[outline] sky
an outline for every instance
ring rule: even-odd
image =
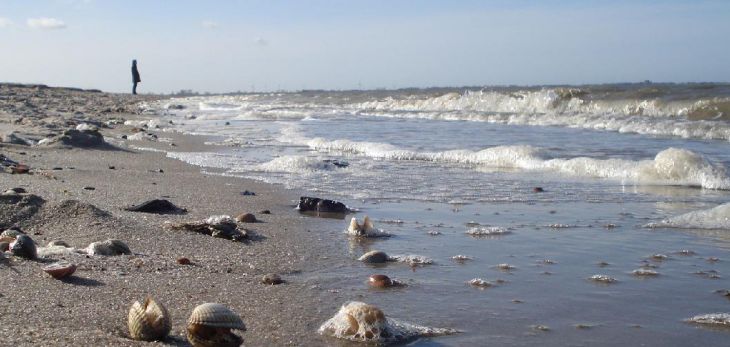
[[[0,0],[0,81],[100,89],[113,92],[128,92],[131,88],[131,59],[137,59],[142,80],[138,92],[167,93],[184,89],[213,92],[319,89],[356,89],[467,86],[614,83],[650,80],[657,82],[730,82],[730,1],[719,0],[671,1],[627,1],[555,0],[540,1],[402,0],[254,0],[247,1],[155,0]]]

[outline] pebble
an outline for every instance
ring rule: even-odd
[[[90,186],[86,186],[82,188],[85,190],[95,190],[95,187]]]
[[[284,282],[278,274],[272,273],[271,274],[267,274],[262,277],[261,281],[263,284],[270,285],[276,285],[280,284]]]
[[[189,259],[185,257],[180,257],[178,258],[177,258],[176,262],[181,265],[190,265],[191,263],[190,259]]]
[[[253,214],[249,213],[242,213],[237,216],[236,219],[237,222],[246,223],[253,223],[257,222],[257,220],[255,216]]]
[[[271,214],[271,211],[269,210],[263,210],[258,212],[260,213],[258,214]]]

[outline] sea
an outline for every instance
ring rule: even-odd
[[[709,325],[690,321],[697,315],[730,313],[730,85],[715,83],[668,84],[644,83],[576,86],[487,87],[378,90],[281,92],[182,97],[142,104],[143,111],[162,115],[157,121],[166,130],[205,136],[210,151],[181,153],[171,146],[166,156],[200,166],[202,171],[263,181],[301,192],[305,195],[342,201],[355,211],[343,219],[326,219],[319,233],[339,245],[350,261],[310,273],[328,290],[382,307],[387,315],[418,324],[459,329],[461,334],[412,341],[413,346],[598,346],[602,345],[727,346],[730,339],[730,323]],[[345,232],[353,217],[361,220],[368,215],[376,228],[392,236],[365,240],[348,236]],[[370,249],[411,261],[371,267],[356,260]],[[367,288],[367,275],[383,273],[407,285],[385,290]]]

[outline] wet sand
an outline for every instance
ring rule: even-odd
[[[30,174],[0,173],[0,189],[20,187],[43,201],[22,209],[9,199],[2,200],[3,226],[18,225],[42,247],[52,240],[62,240],[77,248],[84,248],[91,242],[114,238],[125,241],[133,255],[107,256],[66,255],[33,261],[8,256],[0,262],[0,274],[4,280],[0,290],[0,345],[143,345],[147,343],[129,340],[126,324],[128,309],[133,302],[150,295],[166,306],[172,318],[173,326],[168,345],[188,345],[184,333],[187,318],[194,307],[205,302],[223,303],[242,316],[248,330],[242,334],[246,345],[320,345],[325,342],[315,333],[319,325],[333,314],[342,302],[332,300],[310,280],[313,272],[338,259],[338,252],[331,252],[332,244],[321,239],[316,232],[320,220],[302,216],[292,208],[299,194],[255,181],[202,174],[200,168],[167,158],[164,153],[134,150],[127,147],[69,148],[1,143],[0,154],[31,167]],[[150,119],[136,113],[135,103],[143,98],[73,90],[3,85],[0,103],[0,123],[4,132],[15,131],[17,136],[38,140],[86,121],[102,124],[109,119]],[[166,221],[176,222],[202,220],[212,215],[236,215],[243,212],[253,212],[261,222],[244,225],[256,235],[250,241],[243,243],[163,227]],[[183,215],[161,215],[124,211],[125,207],[153,198],[164,198],[189,211]],[[76,273],[68,279],[55,280],[40,269],[46,262],[64,259],[79,265]],[[197,151],[203,146],[201,138],[169,134],[179,150]],[[131,126],[115,125],[100,130],[108,140],[134,134]],[[265,273],[279,273],[286,282],[275,286],[260,284]],[[181,265],[176,262],[177,257],[188,257],[193,265]],[[256,196],[240,195],[244,190],[256,192]],[[158,141],[155,146],[171,146]],[[270,210],[271,214],[260,214],[261,210]]]

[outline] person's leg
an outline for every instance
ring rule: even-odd
[[[136,92],[137,82],[134,82],[133,87],[133,93],[134,95],[138,94]]]

